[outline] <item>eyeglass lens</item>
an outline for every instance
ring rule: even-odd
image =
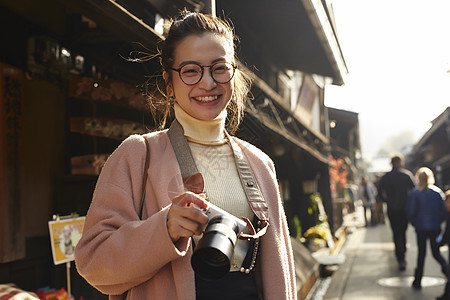
[[[210,66],[210,73],[213,79],[218,83],[226,83],[230,81],[234,75],[235,70],[234,66],[230,63],[224,62],[219,62]],[[197,64],[188,64],[180,68],[179,72],[181,79],[184,83],[189,85],[193,85],[197,83],[201,80],[203,73],[203,67]]]

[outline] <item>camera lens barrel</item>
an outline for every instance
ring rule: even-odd
[[[209,222],[202,237],[198,243],[191,259],[191,265],[196,273],[206,279],[218,279],[224,276],[229,272],[234,252],[234,248],[237,241],[239,230],[238,224],[234,219],[224,215],[220,215],[212,218]]]

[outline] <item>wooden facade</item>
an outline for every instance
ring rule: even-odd
[[[431,122],[432,126],[414,146],[411,152],[407,155],[405,165],[414,172],[421,167],[427,167],[434,171],[436,185],[445,191],[450,189],[450,107],[447,107],[444,111]]]
[[[146,132],[155,128],[154,122],[146,106],[144,94],[147,76],[153,76],[159,66],[157,60],[141,63],[133,62],[126,58],[137,51],[156,53],[157,45],[164,38],[155,30],[156,14],[166,18],[184,6],[191,10],[198,9],[191,1],[175,0],[171,1],[53,0],[32,1],[0,0],[0,17],[5,25],[0,28],[2,43],[0,51],[0,147],[0,282],[12,282],[25,289],[33,291],[42,286],[62,287],[66,285],[65,267],[52,264],[48,225],[53,215],[85,214],[89,206],[98,175],[105,160],[127,135]],[[240,48],[244,58],[248,59],[242,66],[261,66],[260,70],[252,70],[254,99],[248,104],[246,117],[238,135],[254,143],[271,156],[276,164],[288,216],[291,223],[294,216],[303,213],[304,227],[316,221],[306,213],[310,194],[320,191],[324,200],[325,209],[332,217],[333,209],[331,201],[328,163],[329,139],[326,132],[323,88],[327,77],[337,84],[342,84],[344,70],[330,58],[330,45],[323,45],[314,28],[320,25],[311,10],[311,1],[300,1],[295,6],[296,11],[302,14],[299,22],[294,24],[298,30],[305,28],[294,50],[300,50],[302,39],[310,38],[317,50],[303,54],[308,58],[282,56],[282,60],[272,58],[278,46],[274,39],[263,52],[253,53],[252,37],[258,36],[258,44],[268,38],[252,26],[246,26],[246,11],[252,7],[250,1],[244,6],[241,1],[217,1],[218,11],[223,9],[242,31],[237,34],[249,41]],[[73,294],[89,299],[106,299],[89,285],[71,268]],[[315,270],[301,270],[302,274],[300,284],[302,298],[314,283],[309,277]],[[313,269],[316,265],[302,245],[296,245],[302,265]],[[273,1],[263,1],[264,10],[259,12],[262,20],[266,18]],[[315,56],[320,63],[315,70],[310,58]],[[286,24],[285,20],[266,24]],[[342,64],[344,60],[340,56],[335,59]],[[276,17],[281,20],[284,15],[277,13]],[[298,78],[297,87],[291,87]]]
[[[0,178],[0,262],[8,262],[24,258],[25,254],[24,215],[23,217],[24,203],[24,140],[24,73],[19,69],[12,66],[0,63]]]

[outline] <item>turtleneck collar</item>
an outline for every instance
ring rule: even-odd
[[[203,144],[222,144],[226,142],[224,132],[225,125],[225,121],[227,116],[227,111],[225,110],[218,116],[215,119],[206,121],[197,119],[191,116],[187,113],[175,102],[174,107],[175,117],[184,129],[184,135],[191,141]]]

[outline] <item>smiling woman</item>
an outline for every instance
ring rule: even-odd
[[[180,76],[170,76],[168,72],[164,71],[163,75],[166,82],[167,92],[169,97],[173,97],[179,106],[191,116],[200,120],[212,120],[219,116],[221,112],[225,110],[231,100],[234,90],[234,83],[233,76],[234,64],[233,60],[234,54],[234,49],[227,38],[214,33],[204,33],[200,35],[191,35],[184,38],[178,45],[175,52],[173,65],[177,68],[170,67],[170,72],[174,73],[177,71]],[[208,66],[210,72],[204,72],[203,66]],[[218,82],[218,78],[222,83]]]
[[[149,98],[152,109],[162,104],[161,130],[165,125],[169,112],[174,111],[175,119],[169,129],[128,137],[109,157],[101,172],[86,220],[82,238],[78,244],[75,253],[78,272],[89,282],[112,299],[264,299],[269,300],[296,299],[297,295],[294,262],[286,219],[280,196],[274,164],[268,156],[251,144],[232,136],[241,121],[246,97],[249,90],[249,80],[236,66],[233,30],[227,23],[217,18],[199,13],[183,12],[172,24],[160,53],[162,70],[155,91]]]
[[[206,15],[196,15],[194,19],[192,14],[185,12],[172,22],[168,35],[160,46],[160,60],[163,72],[163,76],[152,77],[153,81],[148,82],[153,88],[149,93],[150,108],[160,129],[165,127],[175,99],[181,96],[176,94],[174,89],[184,82],[188,86],[198,85],[211,84],[208,79],[218,85],[216,93],[220,90],[230,91],[233,93],[224,95],[220,100],[221,104],[231,95],[226,107],[228,121],[226,125],[227,130],[232,134],[236,131],[243,117],[244,103],[250,88],[250,80],[247,74],[238,69],[236,65],[237,60],[235,56],[236,38],[230,25],[226,22],[219,19],[213,19]],[[195,96],[204,96],[203,101],[217,100],[218,95],[205,93]],[[191,52],[194,56],[186,55],[186,50]],[[202,57],[208,52],[211,57]],[[194,83],[193,77],[201,82]],[[215,20],[220,20],[219,25]],[[190,49],[185,49],[186,44]],[[193,70],[197,75],[192,75]],[[206,46],[210,47],[208,51]]]

